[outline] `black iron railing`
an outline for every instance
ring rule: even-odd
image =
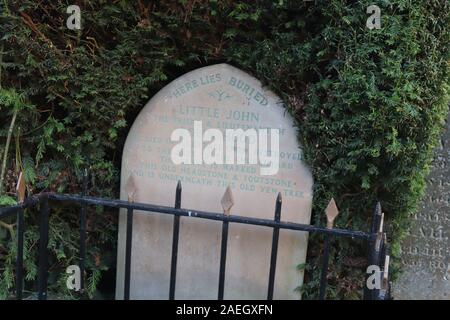
[[[319,299],[325,299],[328,274],[330,237],[346,237],[366,241],[368,245],[368,265],[374,265],[379,267],[382,286],[371,290],[364,282],[364,299],[377,300],[390,298],[390,288],[388,268],[389,259],[386,235],[383,231],[383,216],[379,202],[374,208],[370,233],[366,232],[287,222],[281,221],[282,203],[281,193],[276,199],[274,220],[264,219],[210,212],[185,209],[181,208],[182,185],[179,181],[176,188],[174,207],[162,206],[151,204],[86,196],[87,186],[84,182],[83,194],[79,195],[64,194],[49,192],[31,196],[14,206],[0,208],[0,219],[17,214],[17,248],[15,297],[22,300],[23,284],[23,265],[24,209],[33,207],[40,203],[40,227],[38,279],[38,299],[45,300],[47,296],[48,252],[49,218],[50,210],[49,201],[60,201],[76,203],[81,205],[80,218],[80,258],[79,265],[81,273],[80,286],[84,288],[83,274],[85,269],[86,247],[86,222],[87,206],[91,205],[115,208],[122,208],[127,210],[124,290],[124,299],[128,300],[130,296],[130,280],[133,222],[133,211],[137,210],[153,214],[166,214],[174,216],[169,299],[175,299],[179,229],[181,216],[192,220],[197,218],[211,220],[222,221],[222,235],[219,276],[218,299],[222,300],[224,296],[225,272],[229,223],[247,224],[272,228],[273,233],[268,284],[267,299],[271,300],[273,296],[279,234],[279,229],[285,229],[323,234],[325,238],[321,271]],[[370,275],[360,281],[366,281]]]

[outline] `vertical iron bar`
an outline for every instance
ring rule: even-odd
[[[24,235],[24,214],[23,209],[19,209],[17,213],[17,246],[16,269],[16,297],[18,300],[22,300],[23,286],[23,257]]]
[[[379,264],[379,266],[382,270],[384,268],[384,264],[386,253],[386,249],[385,236],[387,236],[383,233],[382,232],[381,245],[380,243],[379,254],[378,252],[379,256],[378,260]]]
[[[327,283],[328,268],[329,262],[329,255],[330,239],[328,234],[327,233],[324,237],[324,249],[322,265],[321,276],[320,281],[320,285],[319,300],[324,300],[326,291]]]
[[[218,300],[223,300],[224,294],[225,269],[226,265],[227,246],[228,234],[228,228],[229,222],[227,221],[223,221],[222,228],[221,252],[220,264],[219,277]]]
[[[38,283],[38,300],[47,300],[47,280],[48,270],[47,272],[48,264],[48,257],[47,248],[48,244],[49,222],[49,211],[48,196],[44,196],[42,199],[41,209],[40,216],[40,228],[39,251],[39,260]]]
[[[378,266],[380,271],[385,268],[384,267],[384,260],[382,256],[384,249],[384,242],[383,233],[379,232],[378,232],[374,247],[374,257],[372,263],[372,264]],[[380,298],[380,288],[374,288],[373,290],[372,288],[371,299],[374,300],[379,300]],[[382,277],[383,275],[381,271],[379,275],[380,279],[379,278],[381,284],[382,281]]]
[[[388,260],[386,264],[387,255],[388,257],[390,254],[390,247],[386,239],[382,256],[383,266],[383,273],[382,282],[383,294],[381,298],[383,300],[389,300],[391,299],[390,295],[390,291],[389,270],[389,262]]]
[[[86,215],[87,207],[86,203],[81,203],[80,222],[80,249],[79,253],[80,257],[79,256],[80,279],[80,288],[82,294],[84,291],[85,260],[86,258]],[[83,177],[83,182],[82,197],[85,197],[87,195],[88,173],[86,168]]]
[[[272,300],[273,298],[274,284],[276,268],[277,256],[278,247],[279,231],[279,227],[273,227],[273,234],[270,265],[269,278],[268,291],[267,300]],[[274,221],[280,222],[281,218],[281,212],[282,200],[281,193],[279,193],[276,200],[275,214]]]
[[[377,240],[378,230],[380,226],[381,220],[381,206],[380,202],[377,202],[375,207],[373,211],[372,218],[370,237],[368,241],[368,266],[373,265],[378,265],[377,260]],[[375,296],[374,295],[374,290],[369,289],[367,286],[367,281],[370,275],[366,273],[365,281],[364,286],[364,300],[373,300]]]
[[[179,236],[180,215],[174,215],[173,228],[172,254],[171,263],[170,283],[169,298],[170,300],[174,300],[175,298],[176,276],[177,266],[178,244]],[[181,198],[182,190],[181,181],[178,181],[176,189],[175,208],[178,209],[181,207]]]
[[[132,208],[128,208],[127,213],[127,218],[126,241],[125,264],[125,272],[124,295],[124,300],[129,300],[130,298],[130,286],[131,264],[131,257],[132,243],[133,221],[133,210]]]

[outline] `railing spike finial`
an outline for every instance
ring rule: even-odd
[[[280,191],[277,196],[277,202],[282,202],[282,195]]]
[[[180,181],[179,179],[176,187],[175,198],[175,208],[177,209],[181,208],[181,202],[182,188],[181,179]]]
[[[130,202],[134,202],[136,193],[136,185],[134,175],[130,175],[126,182],[125,189],[126,192],[128,197],[128,201]]]
[[[381,202],[379,201],[377,201],[375,211],[376,209],[376,214],[380,215],[382,210],[381,207]]]
[[[378,232],[380,225],[380,221],[382,213],[381,205],[380,201],[377,201],[372,214],[371,230],[371,234],[375,234]]]
[[[225,215],[229,215],[230,213],[231,208],[234,204],[234,200],[232,192],[230,186],[228,186],[221,200],[221,204]]]
[[[380,220],[379,225],[379,232],[383,232],[384,224],[384,211],[383,213],[382,211]]]
[[[275,215],[274,217],[275,221],[279,222],[281,218],[281,214],[282,200],[282,196],[281,192],[279,192],[276,199],[275,210]]]
[[[338,215],[339,213],[337,206],[333,197],[328,204],[328,205],[325,211],[327,218],[327,228],[331,229],[334,225],[334,221]]]
[[[383,216],[382,210],[381,203],[379,200],[376,205],[375,212],[376,218],[377,216],[376,220],[378,224],[379,223],[381,222],[382,214]],[[376,233],[376,230],[375,231]]]
[[[25,199],[25,195],[26,187],[25,180],[23,172],[20,172],[16,187],[17,199],[19,203],[23,203]]]

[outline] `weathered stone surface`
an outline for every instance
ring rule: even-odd
[[[450,118],[446,126],[446,130],[436,151],[431,171],[427,183],[427,192],[419,211],[415,216],[407,238],[402,245],[402,263],[404,272],[398,281],[394,282],[394,299],[441,299],[450,300],[450,224]]]
[[[313,182],[311,174],[302,161],[302,153],[297,141],[297,133],[292,120],[274,94],[262,88],[259,81],[238,69],[224,63],[195,70],[173,81],[152,98],[138,116],[129,133],[123,153],[121,180],[121,198],[127,200],[129,196],[125,186],[130,176],[134,177],[133,201],[173,206],[177,181],[181,180],[183,188],[181,208],[211,211],[220,213],[224,210],[221,201],[227,186],[231,187],[233,206],[226,204],[234,215],[273,219],[277,193],[282,192],[283,200],[281,217],[283,221],[306,223],[310,221]],[[204,129],[217,128],[223,131],[227,128],[276,128],[280,130],[280,169],[276,175],[261,176],[257,165],[174,165],[170,156],[171,149],[177,143],[170,141],[171,134],[175,128],[192,129],[194,120],[202,120]],[[177,276],[175,299],[217,299],[221,236],[222,222],[186,217],[181,217]],[[131,274],[131,299],[168,299],[169,289],[173,216],[156,213],[135,212]],[[225,283],[225,299],[265,299],[267,295],[272,229],[248,225],[230,224]],[[280,236],[274,298],[279,299],[299,299],[299,294],[295,290],[302,282],[303,274],[295,268],[306,260],[307,234],[282,229]],[[126,229],[125,216],[123,212],[120,218],[118,248],[117,298],[123,297],[125,233]]]

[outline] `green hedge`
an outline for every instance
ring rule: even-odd
[[[79,192],[83,168],[91,168],[90,194],[111,197],[118,197],[121,152],[128,130],[137,114],[151,96],[177,76],[199,67],[220,62],[227,62],[256,76],[281,96],[297,121],[300,140],[315,178],[314,222],[323,224],[323,209],[330,198],[334,196],[341,211],[338,227],[365,229],[375,200],[380,199],[388,219],[389,233],[397,245],[409,216],[416,208],[422,194],[430,160],[447,111],[449,70],[450,6],[447,0],[413,1],[408,0],[348,1],[341,0],[299,1],[166,0],[162,1],[76,1],[82,12],[82,31],[71,31],[66,28],[66,8],[72,2],[59,0],[48,2],[2,0],[0,24],[1,63],[0,82],[0,154],[3,161],[11,121],[15,118],[10,137],[1,202],[10,202],[18,172],[24,170],[29,192],[47,190]],[[51,288],[57,295],[70,296],[64,286],[64,267],[77,260],[77,210],[62,207],[52,222],[51,248],[52,252]],[[89,295],[94,295],[102,271],[114,266],[116,223],[113,214],[98,209],[89,222]],[[334,243],[335,262],[332,266],[331,297],[355,298],[355,290],[361,288],[362,264],[363,247],[347,240]],[[5,298],[13,285],[13,247],[7,228],[0,227],[0,294]],[[30,211],[27,215],[26,257],[27,289],[32,290],[36,276],[36,256],[33,250],[37,240],[36,220]],[[302,289],[306,298],[315,297],[317,285],[317,257],[321,248],[319,239],[312,237],[307,268],[307,285]],[[365,10],[372,3],[381,7],[382,29],[369,31],[365,26],[368,15]]]

